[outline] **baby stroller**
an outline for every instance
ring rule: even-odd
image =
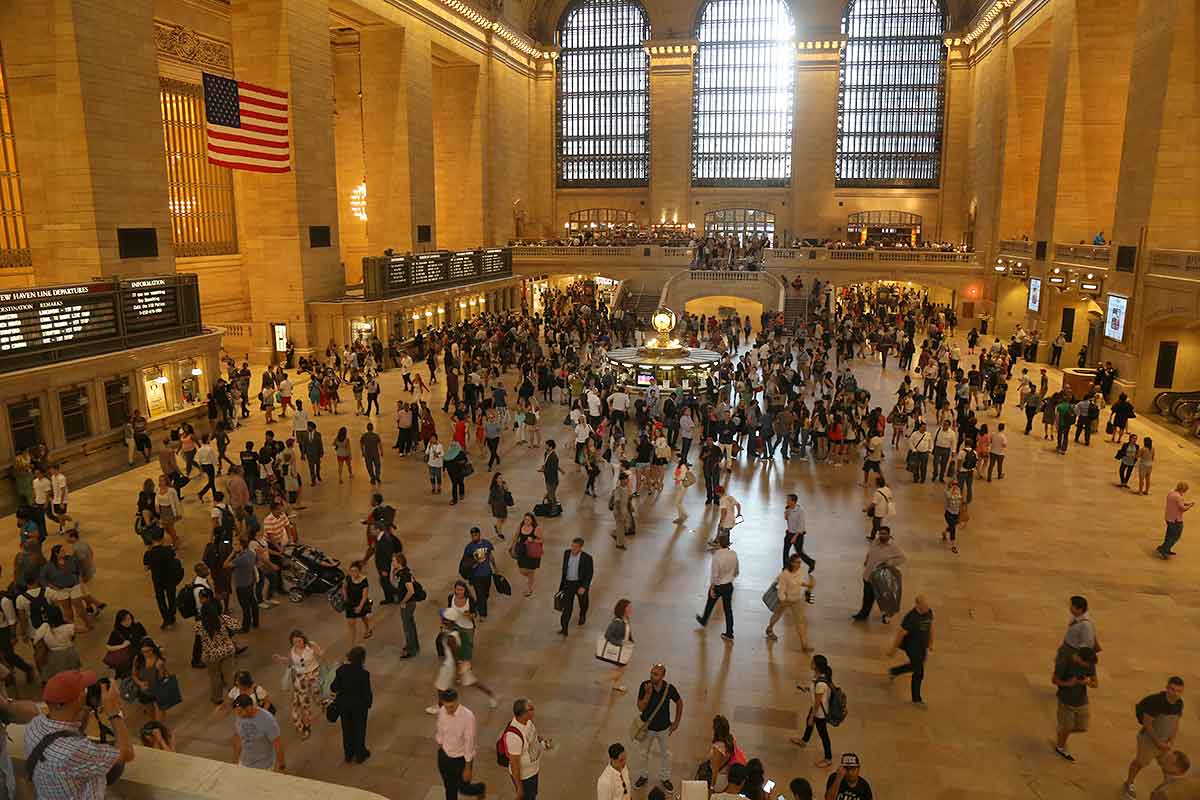
[[[338,560],[328,557],[317,548],[304,544],[291,544],[284,547],[284,558],[283,577],[287,583],[289,600],[296,603],[302,602],[309,595],[321,593],[325,594],[332,608],[340,614],[344,609],[344,600],[342,592],[342,585],[346,577]]]

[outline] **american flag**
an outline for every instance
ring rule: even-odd
[[[206,121],[208,162],[229,168],[271,173],[290,172],[290,154],[288,124],[289,103],[287,93],[219,76],[203,73],[203,81]]]

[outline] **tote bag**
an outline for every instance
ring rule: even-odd
[[[596,649],[596,659],[618,666],[627,666],[631,659],[635,645],[631,642],[616,644],[609,642],[602,633],[597,640]]]

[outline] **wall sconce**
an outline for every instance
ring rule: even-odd
[[[470,298],[469,301],[469,305],[474,307],[477,303],[477,299],[475,298]]]
[[[352,190],[349,200],[350,210],[354,217],[361,221],[367,221],[367,207],[366,200],[367,188],[366,188],[365,180]]]
[[[424,315],[428,318],[432,318],[433,314],[434,313],[430,310],[426,310]]]
[[[198,376],[202,375],[202,369],[198,367],[193,367],[191,371],[192,376]]]
[[[168,377],[160,374],[159,376],[155,378],[155,382],[161,385],[166,385],[169,381]]]
[[[480,307],[481,306],[485,305],[485,298],[481,297],[480,297],[478,302],[479,302]]]
[[[411,317],[414,322],[418,321],[420,320],[420,316],[419,312],[414,312]]]
[[[464,301],[460,300],[458,304],[459,308],[462,309],[466,309],[468,304]]]

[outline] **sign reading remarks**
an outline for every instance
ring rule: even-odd
[[[1037,314],[1040,309],[1040,294],[1042,282],[1040,278],[1029,277],[1028,298],[1028,310]]]
[[[1104,335],[1108,338],[1119,342],[1123,341],[1126,322],[1128,299],[1123,296],[1108,293],[1104,329]]]

